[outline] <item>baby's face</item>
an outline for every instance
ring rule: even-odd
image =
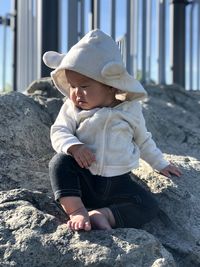
[[[101,107],[110,106],[114,100],[115,99],[115,95],[109,86],[103,84],[85,76],[73,71],[67,70],[66,71],[66,75],[68,82],[70,85],[70,98],[76,106],[82,109],[87,110],[92,109],[97,107]]]

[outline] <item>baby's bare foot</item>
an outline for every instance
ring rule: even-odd
[[[111,211],[107,208],[103,208],[101,209],[93,210],[89,212],[90,221],[92,226],[92,229],[107,230],[111,230],[114,225],[114,218]]]
[[[88,212],[84,206],[82,201],[80,197],[72,196],[68,196],[70,197],[62,197],[60,200],[60,202],[64,210],[69,217],[70,218],[68,222],[67,223],[67,227],[72,230],[77,230],[75,231],[82,230],[89,231],[91,230],[91,226],[89,217]]]
[[[78,231],[81,230],[90,231],[91,229],[91,225],[89,216],[87,210],[86,211],[85,207],[82,207],[75,211],[70,214],[68,214],[70,219],[69,220],[67,223],[67,227],[72,230]]]

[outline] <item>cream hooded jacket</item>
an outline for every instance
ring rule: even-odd
[[[148,132],[146,128],[141,106],[139,102],[135,100],[131,101],[125,101],[113,108],[107,107],[99,108],[95,108],[91,110],[82,110],[75,107],[71,100],[67,99],[63,105],[54,124],[51,126],[51,137],[52,145],[56,152],[58,153],[62,152],[68,154],[68,148],[76,144],[85,144],[95,154],[96,160],[89,168],[92,174],[109,177],[124,174],[139,166],[139,158],[141,158],[151,165],[151,167],[159,171],[170,163],[164,160],[162,152],[157,148],[155,143],[152,139],[151,133]]]

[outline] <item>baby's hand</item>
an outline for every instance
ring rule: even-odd
[[[160,169],[160,173],[164,175],[164,176],[171,177],[171,173],[173,175],[175,175],[179,177],[182,175],[182,172],[175,166],[171,164],[170,164],[164,168],[161,170]]]
[[[76,144],[78,145],[74,145],[69,148],[68,151],[74,158],[81,168],[88,168],[95,160],[95,156],[91,151],[91,150],[84,145],[82,144]]]

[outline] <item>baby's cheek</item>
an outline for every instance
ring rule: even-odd
[[[77,104],[75,92],[70,92],[70,98],[74,104]]]

